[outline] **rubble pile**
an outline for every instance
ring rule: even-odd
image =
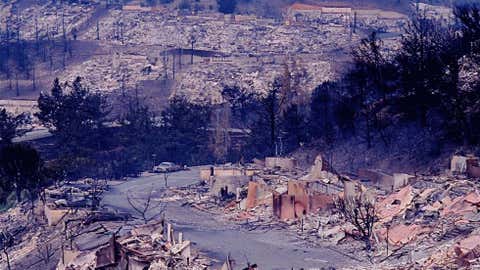
[[[265,164],[251,164],[244,166],[227,165],[202,169],[200,177],[204,183],[191,186],[185,190],[174,189],[177,194],[186,201],[183,205],[189,205],[203,211],[219,214],[225,220],[231,220],[245,225],[252,229],[267,228],[273,225],[281,225],[281,221],[285,221],[291,225],[297,220],[320,210],[327,210],[333,207],[333,197],[343,189],[343,185],[336,174],[329,171],[331,169],[326,162],[319,157],[310,172],[298,168],[294,159],[288,158],[271,157],[266,159]]]
[[[405,209],[404,223],[409,224],[399,228],[401,235],[395,240],[404,245],[403,249],[412,250],[412,259],[410,263],[429,268],[437,267],[439,268],[476,267],[480,265],[475,259],[477,257],[469,257],[467,253],[475,251],[476,246],[472,246],[469,242],[480,234],[479,225],[480,220],[478,210],[480,204],[479,185],[467,178],[461,177],[426,177],[417,180],[412,186],[416,187],[427,181],[431,186],[432,180],[436,186],[426,189],[413,189],[412,193],[416,195]],[[445,255],[438,258],[438,254]]]
[[[445,6],[426,4],[428,3],[419,3],[421,2],[413,4],[413,6],[428,17],[436,19],[442,21],[446,23],[450,23],[454,18],[454,13],[453,8]]]
[[[53,1],[48,1],[35,3],[26,8],[19,10],[18,15],[15,6],[15,1],[9,1],[8,4],[2,4],[0,8],[2,12],[4,20],[0,21],[0,29],[6,30],[7,24],[11,31],[18,28],[22,39],[31,40],[39,39],[44,40],[62,37],[64,28],[67,35],[71,34],[73,29],[79,30],[80,26],[86,22],[94,13],[97,3],[93,2],[86,4],[73,3],[65,4],[57,3]],[[72,35],[67,37],[72,40]]]
[[[215,104],[223,102],[221,95],[224,86],[235,85],[262,94],[269,88],[269,84],[284,71],[285,57],[270,58],[265,57],[260,59],[254,58],[237,58],[228,63],[213,63],[199,64],[191,67],[188,72],[182,72],[178,78],[178,82],[174,88],[172,95],[186,96],[191,102],[199,102],[206,101]],[[317,84],[318,85],[334,76],[329,63],[321,60],[308,62],[301,59],[299,61],[309,76],[306,81],[305,89],[313,90]]]
[[[302,88],[311,91],[322,82],[334,79],[337,67],[342,65],[343,59],[361,39],[361,31],[354,31],[334,12],[330,15],[322,14],[319,20],[290,24],[284,21],[264,18],[252,15],[225,15],[214,12],[202,12],[195,15],[185,15],[170,7],[151,8],[133,5],[127,5],[107,8],[96,2],[66,5],[48,1],[42,4],[36,4],[19,10],[20,34],[26,39],[35,41],[37,29],[39,39],[63,38],[63,27],[69,39],[77,38],[85,50],[73,46],[73,59],[82,58],[65,64],[53,74],[62,81],[71,81],[78,76],[83,77],[85,84],[96,90],[112,92],[129,90],[146,85],[153,81],[166,82],[161,86],[155,84],[155,88],[164,87],[174,95],[184,96],[195,103],[222,103],[220,93],[225,85],[237,85],[263,94],[275,77],[283,73],[286,60],[294,54],[308,75]],[[358,15],[359,28],[371,26],[369,21],[362,26],[363,18],[371,18],[375,21],[401,22],[403,17],[395,16],[389,18],[376,12]],[[399,45],[398,38],[385,38],[388,47]],[[0,12],[11,14],[11,6],[3,4]],[[390,34],[394,27],[387,27]]]
[[[44,210],[44,214],[48,222],[48,226],[53,226],[62,221],[64,217],[73,212],[82,209],[92,209],[98,206],[102,194],[108,186],[105,181],[89,179],[85,179],[80,181],[64,184],[56,188],[54,187],[45,189],[44,192],[45,201]]]
[[[302,238],[307,239],[311,244],[319,241],[332,243],[338,248],[361,255],[355,257],[367,259],[370,255],[374,263],[382,268],[397,267],[431,269],[454,269],[460,267],[478,267],[478,246],[472,244],[473,239],[477,238],[480,232],[479,228],[480,186],[476,180],[464,174],[457,174],[458,165],[445,175],[435,176],[429,175],[409,177],[402,187],[395,188],[393,192],[381,195],[386,189],[366,184],[365,188],[376,190],[377,195],[375,207],[378,219],[374,225],[372,238],[375,243],[373,251],[367,253],[361,243],[352,241],[352,237],[356,239],[356,228],[342,218],[342,214],[334,208],[329,211],[320,211],[316,217],[309,217],[302,221]],[[477,158],[464,157],[460,163],[472,160],[479,162]],[[345,190],[339,195],[348,196],[347,185],[344,185]],[[464,173],[471,171],[461,164],[460,168],[465,168]],[[458,157],[454,157],[451,162],[457,164]],[[469,168],[479,163],[470,162]]]
[[[119,220],[124,220],[126,216],[110,213],[91,210],[101,194],[107,188],[104,182],[84,179],[76,182],[64,183],[57,183],[56,187],[47,188],[40,194],[40,199],[33,202],[24,202],[0,214],[0,233],[13,236],[12,246],[3,247],[9,252],[10,264],[20,269],[37,269],[43,266],[49,268],[58,262],[59,256],[59,248],[66,237],[65,230],[59,228],[71,221],[78,225],[84,222]],[[0,264],[0,268],[4,269],[6,262],[4,259]]]
[[[161,63],[155,59],[150,61],[147,56],[130,53],[116,53],[112,55],[97,55],[78,65],[68,66],[66,70],[59,76],[61,80],[70,82],[79,76],[96,90],[104,92],[109,92],[117,90],[134,89],[137,85],[139,81],[152,80],[156,80],[162,77],[165,72],[166,67]]]
[[[451,159],[450,170],[440,175],[426,175],[390,174],[372,169],[363,169],[356,175],[341,175],[320,155],[309,170],[300,169],[296,160],[291,158],[271,157],[243,166],[230,164],[200,168],[200,183],[189,186],[166,189],[162,198],[155,199],[164,202],[179,202],[181,206],[190,207],[212,214],[216,222],[229,223],[249,231],[278,230],[297,237],[302,245],[332,249],[362,264],[373,264],[379,269],[389,269],[401,267],[408,269],[451,269],[479,267],[480,211],[479,159],[472,155],[456,155]],[[49,260],[58,263],[57,269],[85,269],[111,267],[119,269],[207,269],[212,265],[210,259],[192,250],[190,241],[185,240],[182,233],[174,234],[171,224],[162,219],[139,226],[128,214],[110,211],[106,209],[92,210],[95,198],[107,187],[90,180],[67,184],[45,190],[45,204],[36,206],[29,215],[20,214],[29,211],[29,204],[11,209],[0,216],[1,231],[13,236],[18,244],[9,249],[13,265],[22,266],[43,263],[31,254],[43,253],[46,247],[43,243],[49,243],[55,251]],[[371,237],[371,249],[367,250],[360,238],[358,227],[348,221],[338,206],[338,200],[354,197],[367,193],[374,203],[375,215]]]
[[[173,269],[206,269],[211,263],[209,259],[191,248],[191,242],[184,239],[182,233],[175,234],[171,224],[166,223],[164,219],[140,225],[130,214],[111,210],[106,208],[95,207],[101,195],[108,187],[105,182],[86,179],[78,182],[63,183],[57,187],[50,187],[43,192],[42,200],[37,200],[32,206],[30,202],[22,204],[0,214],[0,243],[2,248],[8,252],[9,262],[13,269],[39,269],[43,267],[47,269],[96,269],[110,267],[117,269]],[[4,236],[9,236],[12,241],[8,246],[4,246]],[[1,260],[0,268],[6,269],[7,261]]]
[[[308,25],[296,26],[287,26],[280,22],[258,18],[237,22],[233,22],[215,13],[198,16],[177,16],[169,13],[151,12],[146,17],[144,12],[138,12],[111,10],[108,15],[101,19],[99,23],[101,34],[101,40],[112,44],[143,45],[147,46],[158,45],[173,48],[190,48],[192,41],[195,49],[221,52],[234,56],[239,56],[249,54],[260,56],[265,55],[283,55],[287,53],[298,53],[321,54],[328,49],[348,48],[351,42],[359,39],[358,35],[350,33],[345,27],[336,25],[325,25],[318,27]],[[91,40],[96,38],[96,29],[90,29],[81,38]]]
[[[329,6],[311,5],[299,3],[295,3],[287,9],[287,17],[286,15],[287,24],[301,24],[306,23],[316,25],[323,25],[327,24],[343,25],[347,27],[366,29],[375,29],[380,32],[400,32],[402,28],[407,22],[407,16],[398,12],[375,9],[358,9],[344,6]]]
[[[310,91],[317,85],[334,77],[330,59],[340,54],[350,52],[350,47],[360,39],[359,35],[350,33],[344,26],[326,25],[319,27],[304,25],[287,26],[280,22],[250,16],[248,20],[233,20],[215,13],[192,16],[177,16],[173,13],[153,11],[146,13],[142,11],[111,10],[99,22],[100,44],[104,47],[111,47],[111,51],[124,50],[120,55],[111,55],[109,50],[80,65],[67,70],[60,78],[69,78],[70,74],[83,74],[88,82],[100,89],[118,90],[123,87],[131,88],[143,80],[161,80],[172,79],[176,81],[172,90],[172,95],[186,96],[192,102],[222,103],[220,93],[225,85],[236,85],[263,93],[274,78],[284,72],[284,67],[289,55],[295,54],[300,66],[306,70],[308,83],[304,88]],[[97,38],[97,28],[90,28],[79,39],[91,40]],[[191,63],[191,48],[196,52]],[[146,60],[156,58],[153,63]],[[136,48],[131,53],[130,48]]]
[[[358,10],[357,13],[357,27],[365,29],[376,29],[380,32],[395,32],[397,33],[402,32],[407,23],[407,16],[395,12],[391,12],[379,10]]]
[[[18,265],[20,269],[28,269],[27,267],[23,268],[21,262],[25,262],[25,265],[32,263],[35,252],[42,243],[44,239],[50,239],[53,230],[45,226],[46,230],[38,230],[38,224],[29,212],[29,206],[23,205],[9,209],[9,210],[0,214],[0,231],[2,235],[2,250],[7,250],[10,260],[10,264],[14,266]],[[0,260],[0,269],[7,269],[7,262],[4,260]],[[10,245],[5,245],[3,235],[11,237]],[[41,213],[41,209],[35,209],[36,213]]]
[[[320,9],[320,13],[298,10],[305,19],[297,18],[299,14],[285,14],[284,20],[275,20],[253,15],[226,15],[211,11],[201,11],[192,15],[179,11],[176,4],[156,7],[146,7],[137,3],[109,6],[102,2],[75,3],[65,4],[49,1],[18,8],[19,16],[15,18],[12,3],[0,5],[0,23],[3,28],[18,21],[21,37],[30,40],[44,40],[63,39],[64,30],[69,40],[76,39],[80,42],[72,42],[69,61],[62,60],[61,68],[50,70],[46,77],[57,77],[62,81],[72,81],[78,76],[83,77],[86,85],[92,89],[109,92],[130,90],[144,87],[150,94],[159,87],[164,92],[186,97],[194,103],[222,103],[220,92],[224,86],[234,84],[263,94],[275,77],[284,72],[284,65],[290,57],[295,56],[308,75],[302,88],[309,92],[323,82],[334,79],[336,72],[346,61],[346,57],[361,39],[365,29],[378,29],[386,33],[382,38],[386,51],[399,45],[399,29],[405,19],[404,15],[381,10],[356,10],[346,8],[348,14],[340,12],[334,8]],[[354,20],[358,31],[351,28]],[[60,55],[57,60],[64,59],[65,55]],[[43,68],[39,68],[39,75],[43,73]],[[49,78],[44,83],[51,83]]]
[[[73,240],[71,245],[63,248],[66,259],[59,262],[57,269],[67,269],[71,270],[80,269],[97,269],[101,268],[130,269],[153,269],[157,270],[166,269],[207,269],[209,261],[200,255],[194,253],[190,246],[190,241],[183,239],[182,233],[178,233],[178,238],[175,237],[172,227],[169,223],[166,227],[164,221],[133,227],[126,229],[124,224],[110,224],[110,233],[104,232],[99,240],[100,227],[96,224],[96,228],[91,226],[83,229],[83,232],[78,238]],[[105,225],[102,224],[101,228],[105,229]]]
[[[227,166],[206,168],[201,171],[201,177],[204,181],[204,185],[196,185],[178,192],[186,201],[183,205],[190,205],[200,210],[216,214],[226,220],[232,221],[249,230],[266,230],[279,229],[294,234],[307,245],[329,247],[345,254],[358,254],[351,259],[364,263],[369,261],[382,269],[396,267],[430,269],[455,269],[461,267],[474,268],[480,266],[479,254],[480,224],[480,186],[477,175],[473,175],[479,167],[477,158],[473,156],[453,156],[451,170],[441,175],[420,175],[396,174],[390,175],[370,169],[370,177],[377,182],[364,178],[360,181],[355,181],[346,176],[337,174],[329,164],[319,156],[309,172],[297,168],[294,160],[287,158],[267,158],[264,164],[251,164],[245,167]],[[359,239],[357,228],[345,220],[343,215],[335,205],[338,198],[353,196],[362,193],[369,193],[375,201],[376,220],[373,227],[372,240],[373,246],[371,251],[365,250],[364,244]]]
[[[199,254],[194,254],[190,247],[190,242],[183,239],[182,233],[175,237],[171,224],[166,224],[164,220],[139,226],[134,222],[130,222],[131,216],[125,213],[113,212],[107,209],[88,211],[83,209],[93,208],[99,202],[101,195],[108,186],[106,182],[87,179],[82,183],[70,183],[59,188],[49,189],[45,191],[46,198],[45,213],[49,226],[55,226],[62,223],[65,242],[63,240],[61,259],[56,269],[85,269],[107,267],[117,267],[117,269],[156,269],[169,269],[173,267],[177,269],[205,269],[208,262],[205,258],[198,258]]]

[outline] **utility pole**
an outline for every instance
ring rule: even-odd
[[[19,90],[18,75],[18,71],[17,69],[15,73],[16,87],[16,96],[18,97],[20,94]]]
[[[386,251],[386,257],[388,257],[389,251],[389,232],[390,224],[387,224],[386,227],[386,242],[387,246]]]
[[[193,65],[194,50],[194,46],[197,41],[196,35],[196,31],[195,26],[192,30],[192,31],[190,35],[191,51],[191,64]]]
[[[354,12],[353,25],[353,33],[356,33],[357,16],[357,12]]]
[[[32,67],[32,88],[35,93],[36,90],[36,85],[35,70],[35,65],[33,62]]]
[[[122,96],[126,97],[125,96],[126,94],[125,87],[125,74],[122,74],[121,84]]]
[[[38,25],[38,20],[36,16],[35,17],[35,34],[36,48],[37,52],[39,48],[39,40]]]
[[[183,51],[183,47],[180,47],[180,52],[179,63],[179,67],[181,70],[182,66],[182,61]]]
[[[15,4],[14,8],[16,16],[16,30],[17,46],[20,39],[20,23],[18,7]]]
[[[124,39],[123,32],[124,30],[123,28],[124,24],[123,26],[123,21],[120,21],[120,33],[122,46],[124,43]]]
[[[62,15],[62,31],[63,35],[64,49],[64,55],[67,51],[67,43],[65,24],[64,10],[63,8]]]
[[[62,55],[62,65],[64,70],[66,66],[66,60],[65,62],[66,58],[65,60],[66,56],[66,52],[64,51]]]
[[[196,40],[194,36],[193,35],[192,33],[191,40],[190,39],[191,43],[191,65],[193,65],[194,49],[194,45],[196,42]]]
[[[164,78],[165,82],[167,81],[168,77],[167,68],[168,70],[168,58],[166,50],[165,50],[163,54],[164,70]]]
[[[99,22],[97,19],[96,28],[96,39],[99,40],[100,40],[99,31]]]
[[[172,79],[175,80],[175,68],[176,56],[176,52],[174,51],[172,55],[173,60],[172,63]]]

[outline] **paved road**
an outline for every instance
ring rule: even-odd
[[[13,139],[13,142],[23,142],[30,141],[51,137],[52,135],[48,130],[47,128],[38,128],[24,134],[23,136],[17,137]]]
[[[340,267],[348,263],[349,258],[329,249],[319,248],[314,249],[306,247],[284,232],[275,230],[263,232],[242,230],[233,224],[222,224],[216,221],[211,214],[199,211],[190,207],[182,207],[180,202],[172,202],[167,204],[167,219],[173,223],[175,230],[184,232],[184,238],[193,241],[197,248],[215,259],[223,261],[230,252],[239,266],[246,266],[247,258],[251,262],[257,263],[261,269],[298,269],[302,268],[309,269],[318,269],[329,266]],[[113,187],[106,193],[102,202],[105,205],[121,210],[131,211],[126,198],[126,192],[135,192],[140,193],[148,190],[153,186],[159,195],[164,187],[163,175],[151,175],[133,179]],[[194,183],[199,179],[199,168],[194,168],[190,170],[171,174],[169,178],[169,186],[182,186]]]

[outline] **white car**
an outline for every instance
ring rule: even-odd
[[[174,163],[170,162],[163,162],[158,165],[153,167],[153,172],[158,173],[162,173],[173,172],[178,171],[182,169],[182,167]]]

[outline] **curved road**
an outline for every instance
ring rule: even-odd
[[[223,262],[228,254],[230,253],[236,262],[237,268],[242,269],[247,266],[247,261],[258,264],[261,269],[319,269],[330,266],[340,268],[348,263],[351,259],[337,252],[324,248],[309,248],[299,242],[293,237],[279,230],[263,231],[250,231],[244,230],[233,224],[224,224],[215,220],[212,214],[199,211],[191,207],[182,207],[180,202],[168,202],[166,215],[176,231],[184,232],[184,239],[191,240],[198,249],[213,258]],[[105,193],[102,202],[105,206],[124,211],[132,211],[126,199],[126,192],[140,193],[147,191],[153,186],[155,193],[160,195],[164,187],[163,175],[159,174],[134,178],[120,184],[111,187],[109,191]],[[199,167],[186,171],[172,173],[168,179],[169,186],[183,186],[192,184],[199,181]]]

